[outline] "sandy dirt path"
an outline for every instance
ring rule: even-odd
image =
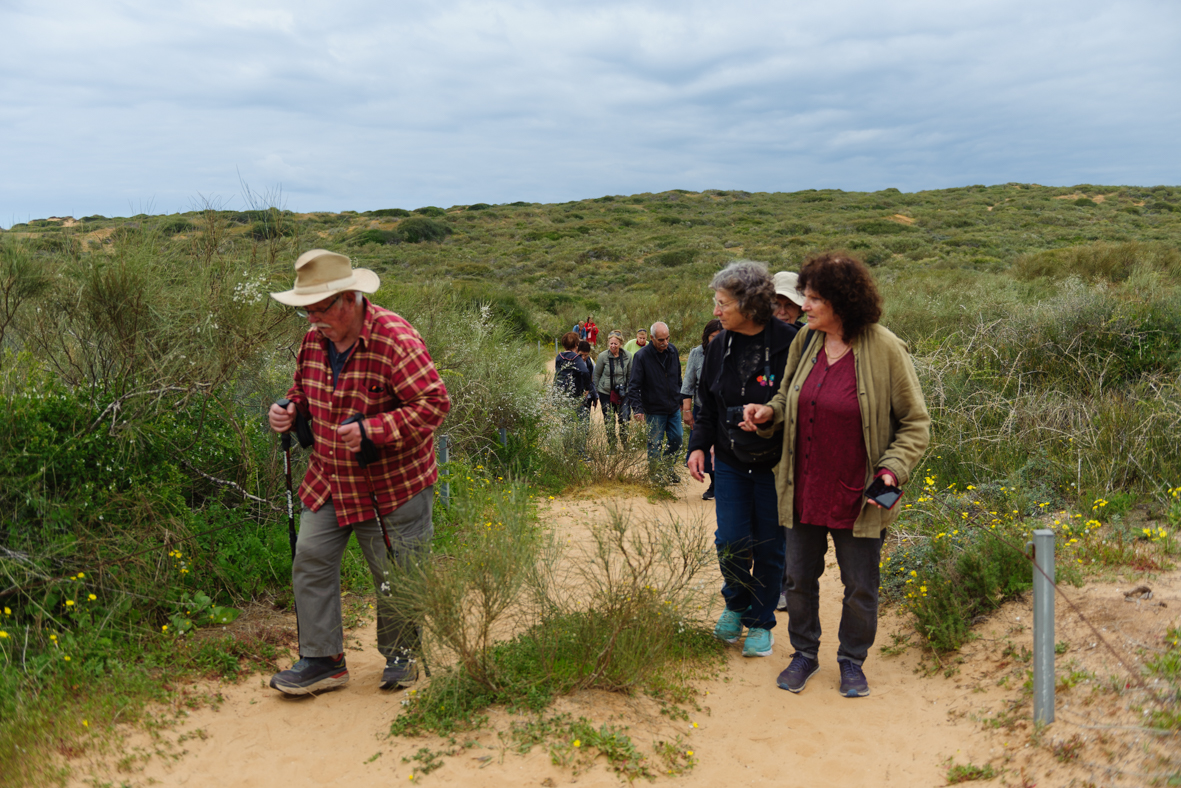
[[[688,786],[809,784],[851,788],[872,785],[936,786],[944,784],[948,760],[985,762],[997,745],[974,724],[954,715],[957,705],[968,704],[973,688],[916,674],[917,655],[882,658],[875,651],[866,667],[873,691],[866,699],[846,699],[837,695],[836,637],[842,592],[832,556],[822,582],[822,621],[826,634],[821,651],[822,669],[802,695],[779,691],[774,681],[791,656],[784,626],[779,628],[773,657],[746,659],[731,647],[727,665],[716,678],[701,683],[700,709],[686,722],[660,717],[649,700],[590,691],[560,701],[555,708],[602,723],[626,724],[638,745],[681,737],[699,763],[688,774],[666,778]],[[372,780],[439,785],[618,785],[621,780],[602,761],[578,776],[552,765],[548,753],[540,746],[524,757],[506,749],[491,729],[463,737],[476,743],[432,773],[411,778],[413,764],[402,761],[423,747],[447,749],[442,740],[390,738],[387,733],[405,695],[377,690],[382,664],[371,625],[352,632],[366,648],[347,653],[351,679],[347,687],[315,697],[289,698],[267,688],[267,676],[195,688],[192,698],[222,698],[221,703],[178,705],[161,716],[179,719],[176,727],[154,735],[138,730],[127,730],[122,769],[110,758],[91,763],[74,761],[78,787],[87,773],[118,785],[321,786]],[[642,498],[613,501],[638,516],[669,510],[682,517],[697,519],[712,532],[713,504],[699,500],[703,486],[686,479],[675,502],[655,505]],[[605,516],[602,500],[559,499],[545,504],[541,519],[572,535],[584,530],[590,518]],[[902,624],[888,613],[882,621],[879,644]],[[494,712],[492,726],[506,727],[508,714]]]

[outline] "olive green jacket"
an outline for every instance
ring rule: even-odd
[[[867,486],[879,469],[884,468],[895,476],[900,487],[905,484],[928,446],[930,438],[930,420],[918,379],[905,342],[880,325],[872,324],[851,343],[867,458]],[[786,421],[782,459],[774,468],[780,523],[789,528],[793,526],[794,459],[799,393],[823,347],[824,334],[803,328],[791,346],[779,391],[768,404],[774,411],[773,422],[758,431],[765,438]],[[876,538],[895,520],[901,507],[884,510],[863,501],[861,512],[854,524],[854,536]]]

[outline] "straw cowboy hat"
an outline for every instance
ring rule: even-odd
[[[321,249],[313,249],[302,254],[295,263],[296,279],[294,289],[271,294],[274,299],[284,304],[297,307],[310,305],[344,291],[356,290],[368,294],[376,292],[380,285],[379,277],[372,271],[362,268],[352,268],[350,259],[346,256]]]
[[[773,279],[776,295],[780,295],[784,296],[797,305],[802,306],[804,302],[804,296],[797,290],[798,282],[798,273],[782,271],[775,274]]]

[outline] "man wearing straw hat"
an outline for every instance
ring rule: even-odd
[[[297,412],[310,419],[314,444],[299,495],[303,505],[292,573],[299,622],[300,660],[271,679],[271,686],[287,694],[303,695],[342,685],[349,680],[344,655],[340,593],[341,560],[351,533],[355,533],[372,573],[377,591],[377,648],[386,661],[380,686],[384,689],[407,686],[417,678],[415,654],[419,647],[416,623],[398,612],[389,600],[387,543],[399,561],[428,548],[432,535],[433,486],[438,476],[432,437],[451,407],[448,394],[419,334],[405,319],[363,297],[378,290],[379,278],[373,271],[352,267],[348,257],[316,248],[297,259],[295,288],[271,295],[280,303],[298,308],[310,327],[301,344],[287,408],[271,405],[269,423],[278,434],[291,430]]]

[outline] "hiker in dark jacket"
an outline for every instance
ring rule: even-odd
[[[670,333],[666,323],[658,322],[651,327],[652,341],[639,350],[633,358],[628,390],[628,401],[633,413],[633,420],[648,423],[648,452],[651,477],[677,481],[671,460],[682,447],[683,433],[680,408],[681,402],[681,367],[677,349],[669,341]],[[664,469],[658,469],[656,460],[663,460]],[[662,455],[661,443],[667,441]]]
[[[722,591],[726,606],[713,631],[717,638],[735,644],[747,629],[742,655],[756,658],[772,654],[775,613],[785,561],[786,536],[780,524],[774,472],[782,451],[782,434],[762,438],[742,429],[743,407],[749,403],[766,404],[778,390],[796,328],[773,318],[775,291],[771,276],[762,262],[736,261],[715,275],[710,286],[715,292],[715,313],[725,329],[706,346],[698,392],[702,402],[689,443],[688,467],[693,478],[703,482],[706,458],[713,447],[717,528],[714,540],[725,585]]]
[[[560,337],[564,351],[556,355],[554,382],[553,387],[555,395],[568,399],[571,406],[581,405],[586,394],[591,388],[591,375],[583,359],[576,349],[579,341],[578,335],[571,331]]]

